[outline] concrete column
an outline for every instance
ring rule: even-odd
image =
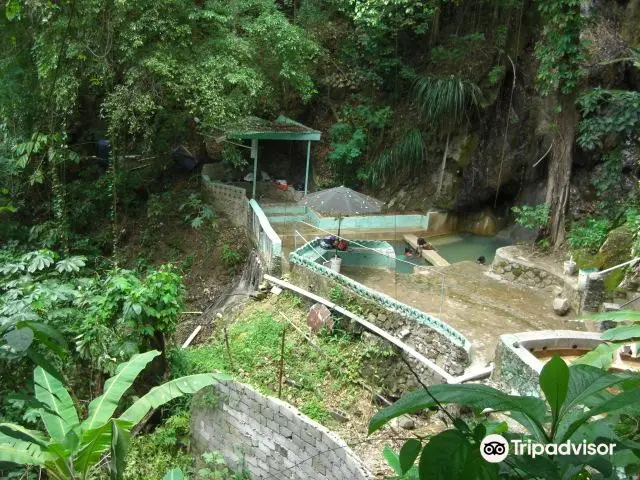
[[[306,197],[308,190],[308,185],[310,166],[311,141],[307,141],[307,151],[306,162],[305,183],[305,188],[304,192]]]
[[[257,175],[258,153],[258,139],[251,139],[251,156],[254,160],[253,179],[252,198],[256,200],[256,189]]]

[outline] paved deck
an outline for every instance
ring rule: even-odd
[[[472,344],[473,364],[481,366],[492,359],[500,334],[538,330],[571,329],[573,325],[568,322],[576,317],[572,311],[565,317],[557,317],[552,309],[553,294],[534,288],[517,285],[500,279],[489,273],[488,267],[467,261],[427,271],[420,275],[397,274],[381,269],[342,267],[342,273],[365,285],[376,289],[402,302],[434,315],[447,323],[463,334]],[[445,275],[444,289],[445,293],[442,312],[440,311],[442,285],[440,271]]]

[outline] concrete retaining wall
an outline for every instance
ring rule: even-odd
[[[532,352],[540,351],[569,350],[591,350],[602,342],[599,333],[558,330],[545,330],[501,335],[496,351],[494,362],[495,366],[491,378],[504,392],[515,394],[542,397],[542,393],[539,387],[539,374],[543,367],[543,363]]]
[[[282,242],[280,238],[273,229],[269,221],[259,205],[256,201],[252,199],[248,202],[249,210],[246,226],[249,232],[250,237],[253,241],[259,252],[260,256],[266,267],[267,272],[277,275],[281,275],[282,261]]]
[[[325,298],[335,297],[336,288],[341,289],[343,298],[334,301],[349,310],[352,305],[356,305],[361,316],[370,322],[383,329],[405,342],[453,376],[461,375],[470,361],[470,343],[463,335],[445,323],[418,310],[371,289],[353,280],[307,258],[304,251],[312,246],[308,244],[290,255],[292,282]],[[376,383],[381,383],[389,394],[399,396],[408,390],[420,386],[414,376],[398,356],[382,358],[379,365],[372,361],[367,367],[369,371],[362,373],[376,378]],[[441,376],[407,355],[406,357],[423,382],[429,384],[443,383]],[[364,337],[388,347],[389,343],[372,334],[363,333]],[[353,325],[354,331],[361,331],[359,326]]]
[[[254,479],[357,480],[372,478],[352,451],[341,439],[324,427],[304,415],[292,406],[275,398],[264,396],[245,384],[230,381],[219,383],[201,392],[194,398],[192,418],[192,433],[195,448],[200,452],[220,451],[232,469],[239,469],[243,464]]]

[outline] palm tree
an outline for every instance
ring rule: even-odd
[[[416,80],[414,87],[414,93],[424,120],[430,123],[438,130],[441,135],[446,135],[446,141],[436,193],[437,198],[440,194],[442,187],[449,146],[450,135],[461,125],[468,120],[470,110],[479,106],[481,95],[481,90],[474,82],[451,75],[447,77],[421,77]]]

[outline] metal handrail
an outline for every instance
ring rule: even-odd
[[[309,241],[296,229],[295,231],[294,229],[294,233],[298,235],[304,240],[305,244],[309,244],[310,248],[321,258],[325,261],[329,261],[323,256],[325,255],[321,253],[312,245],[311,245]]]
[[[620,268],[624,267],[628,265],[631,265],[640,261],[640,257],[637,257],[631,260],[612,267],[602,271],[590,273],[589,276],[591,278],[604,276],[604,275],[609,273]]]
[[[446,274],[433,267],[425,265],[423,266],[414,264],[405,260],[399,259],[394,255],[393,257],[384,253],[359,243],[358,242],[335,234],[316,226],[303,221],[299,221],[294,223],[300,223],[311,227],[322,232],[339,238],[366,250],[369,250],[377,254],[393,259],[397,262],[401,262],[411,266],[435,272],[441,276],[441,287],[439,311],[439,315],[442,315],[444,303]],[[309,244],[305,237],[294,227],[294,240],[297,233],[305,241],[305,243]],[[315,249],[312,245],[311,247],[315,252]],[[320,255],[325,261],[324,256]]]
[[[340,236],[304,221],[298,221],[295,223],[300,223],[311,227],[321,232],[329,234],[334,236],[340,239],[348,241],[349,243],[365,249],[370,250],[378,254],[386,256],[400,262],[416,267],[431,270],[445,278],[446,276],[444,273],[432,266],[424,265],[417,265],[412,263],[405,260],[400,259],[394,256],[387,255],[374,249],[361,244],[356,241]],[[298,231],[295,228],[294,231]]]

